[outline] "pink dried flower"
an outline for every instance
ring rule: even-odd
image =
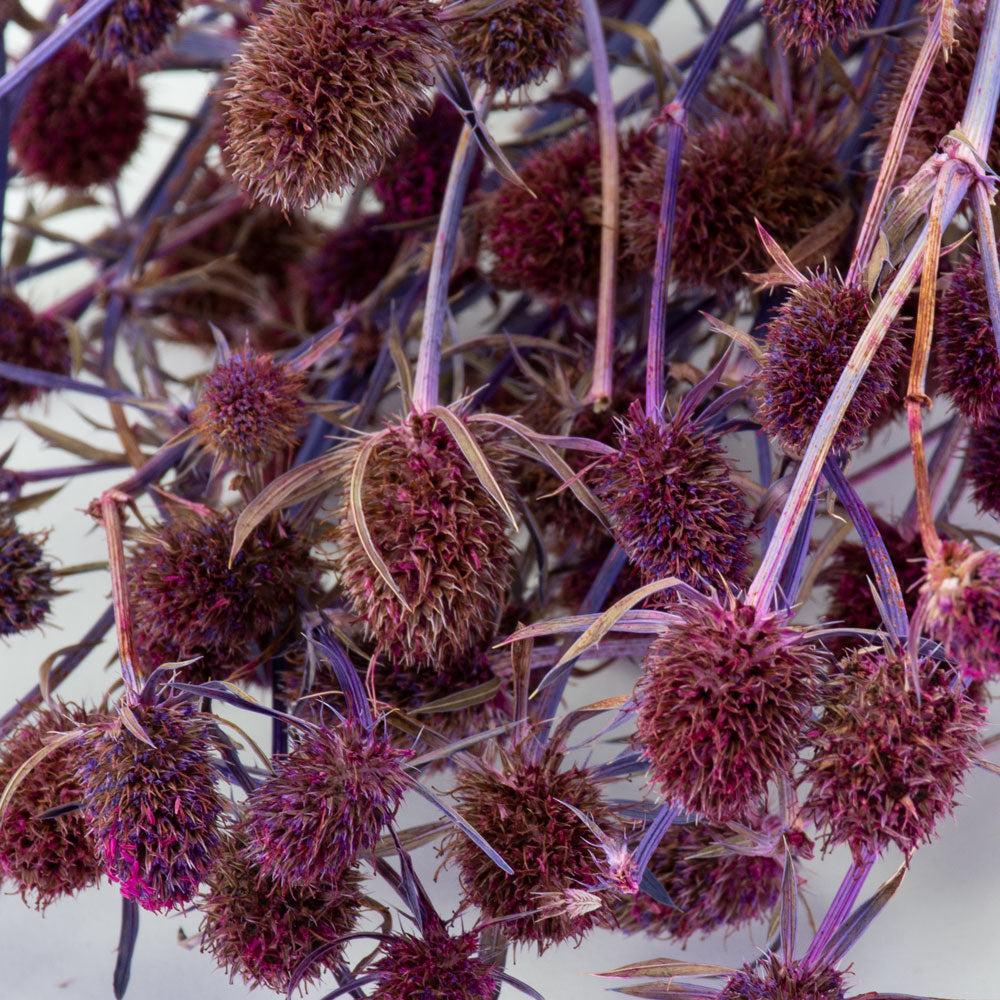
[[[0,296],[0,361],[55,374],[69,375],[71,367],[70,345],[65,329],[58,320],[45,316],[38,316],[13,291],[1,291]],[[0,377],[0,415],[11,405],[30,403],[45,393],[44,389]]]
[[[232,65],[231,86],[224,99],[228,162],[235,178],[257,200],[288,209],[309,207],[327,194],[337,194],[376,175],[406,135],[414,115],[424,105],[426,88],[433,82],[433,67],[448,51],[430,0],[302,0],[294,3],[273,3],[265,16],[250,29]]]
[[[0,637],[11,636],[37,627],[43,623],[49,613],[51,601],[56,595],[53,570],[46,557],[41,544],[45,536],[23,533],[0,504]]]
[[[808,58],[816,58],[824,48],[834,44],[844,45],[859,30],[867,25],[876,10],[876,0],[764,0],[762,7],[765,18],[776,32],[786,49],[793,50]]]
[[[1000,411],[973,430],[968,439],[964,472],[973,489],[973,495],[980,510],[1000,517],[1000,443]]]
[[[638,687],[637,740],[649,763],[651,777],[666,799],[679,801],[689,810],[716,822],[741,820],[756,812],[771,781],[789,773],[803,738],[803,728],[817,696],[817,678],[825,658],[806,631],[789,625],[787,612],[763,612],[730,596],[724,605],[714,600],[680,604],[670,609],[678,618],[649,646]]]
[[[124,70],[95,62],[86,49],[71,42],[56,53],[35,74],[13,126],[10,141],[24,174],[40,178],[50,185],[84,188],[116,179],[139,145],[146,124],[147,112],[143,91]]]
[[[757,400],[757,416],[766,432],[792,456],[801,456],[810,439],[821,414],[871,314],[870,298],[864,287],[847,285],[830,273],[820,273],[792,289],[767,326],[764,358],[752,381]],[[903,347],[898,325],[891,328],[877,351],[841,423],[834,440],[834,450],[847,453],[863,441],[865,432],[892,399],[898,370],[903,360]]]
[[[161,46],[176,23],[184,7],[183,0],[115,0],[107,10],[86,28],[82,34],[95,58],[107,63],[128,66],[152,54]],[[70,0],[66,8],[71,14],[82,6],[82,0]]]
[[[387,737],[376,732],[365,732],[357,723],[347,722],[335,728],[323,728],[305,734],[290,753],[273,759],[273,772],[248,798],[244,825],[248,858],[282,885],[316,885],[335,880],[363,854],[373,848],[384,828],[393,818],[409,783],[402,764],[410,754],[393,746]]]
[[[827,680],[823,712],[810,735],[813,752],[802,778],[810,784],[803,813],[826,832],[828,845],[848,844],[857,859],[882,852],[891,843],[907,854],[931,839],[939,820],[953,811],[956,797],[979,746],[979,733],[985,712],[969,698],[953,669],[926,659],[920,663],[920,696],[907,686],[907,668],[902,651],[865,649],[847,654]]]
[[[594,473],[595,490],[608,509],[613,535],[647,582],[674,575],[694,586],[714,586],[724,579],[736,586],[743,584],[750,557],[749,549],[751,512],[717,436],[685,417],[662,424],[645,417],[637,401],[619,425],[618,452],[602,461]]]
[[[74,766],[80,752],[80,743],[71,741],[50,753],[28,771],[8,803],[0,823],[0,874],[12,883],[24,901],[43,911],[50,903],[96,884],[103,871],[81,811],[72,811],[55,819],[41,819],[40,815],[49,810],[79,802],[84,794]],[[44,707],[22,722],[0,745],[0,787],[5,789],[18,770],[57,735],[85,729],[101,720],[106,712],[60,703],[54,708]]]
[[[246,856],[244,833],[239,823],[217,850],[207,880],[207,889],[198,904],[203,917],[200,929],[202,951],[208,951],[233,979],[238,975],[252,988],[262,986],[284,994],[293,986],[293,977],[298,975],[302,986],[310,986],[341,960],[343,948],[327,947],[353,930],[362,910],[361,879],[356,869],[348,868],[336,879],[308,886],[284,886],[270,878],[269,872],[253,864]],[[303,971],[300,967],[312,956],[313,960]]]
[[[500,984],[497,967],[476,955],[479,944],[479,934],[472,932],[452,937],[439,924],[426,927],[422,937],[406,934],[394,935],[385,942],[383,955],[370,969],[377,978],[376,997],[381,1000],[492,1000]]]
[[[165,911],[185,905],[194,897],[213,860],[220,841],[217,827],[226,805],[216,787],[218,774],[212,755],[215,743],[208,720],[195,712],[191,703],[138,704],[122,707],[121,712],[130,712],[150,741],[141,740],[121,716],[102,724],[94,735],[82,744],[78,762],[78,779],[83,790],[88,831],[100,853],[108,879],[119,885],[122,895],[150,911]]]
[[[299,429],[305,420],[305,409],[301,398],[306,382],[305,376],[267,354],[258,354],[249,348],[220,362],[202,383],[198,404],[192,415],[192,423],[200,440],[206,447],[243,468],[255,465],[290,447],[295,441]]]
[[[811,966],[801,963],[784,964],[773,954],[760,961],[747,964],[727,981],[718,1000],[845,1000],[844,974],[826,965]]]

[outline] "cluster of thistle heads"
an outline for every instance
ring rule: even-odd
[[[662,960],[605,974],[656,979],[623,992],[732,1000],[843,1000],[853,987],[847,950],[900,886],[863,887],[878,858],[909,863],[955,811],[972,767],[992,768],[986,716],[1000,669],[1000,279],[990,208],[995,153],[998,0],[772,0],[724,3],[672,64],[648,40],[655,4],[590,0],[291,0],[204,7],[166,0],[74,0],[41,25],[17,6],[7,15],[35,36],[0,81],[9,148],[0,186],[8,195],[0,312],[0,411],[70,455],[52,468],[19,469],[16,447],[0,458],[0,631],[13,674],[22,633],[48,628],[57,646],[34,687],[0,719],[0,873],[5,888],[38,909],[108,882],[125,908],[113,993],[125,995],[139,909],[200,924],[188,937],[232,979],[285,994],[448,1000],[541,995],[515,975],[517,954],[570,948],[598,930],[651,937],[650,955],[721,930],[752,928],[771,942],[731,969]],[[24,527],[74,477],[96,485],[81,521],[107,538],[107,565],[63,566],[45,534]],[[206,96],[162,166],[146,164],[164,74],[200,69]],[[851,868],[809,942],[795,932],[810,859],[842,846]],[[47,429],[44,409],[52,396],[96,395],[118,441],[95,450],[90,423]],[[76,646],[56,638],[62,592],[83,589],[109,608]],[[433,902],[410,857],[420,850],[454,873],[459,898]],[[104,211],[107,224],[93,240],[61,237],[81,205]],[[37,290],[68,264],[89,266],[89,279],[44,303]],[[75,670],[91,672],[92,700],[65,702],[56,689]],[[116,636],[116,681],[101,672],[95,648]],[[408,804],[428,799],[440,818],[414,827]],[[254,714],[271,726],[262,747],[244,728]],[[616,68],[640,69],[628,91]]]

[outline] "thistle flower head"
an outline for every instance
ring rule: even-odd
[[[792,456],[802,456],[828,399],[869,319],[872,305],[864,287],[846,285],[831,273],[820,273],[792,289],[768,325],[763,362],[752,380],[757,399],[757,416],[767,433]],[[859,445],[866,431],[892,397],[904,352],[898,327],[893,326],[883,340],[847,410],[834,439],[833,450],[844,453]]]
[[[215,744],[208,721],[196,713],[190,702],[124,706],[117,717],[105,723],[82,744],[78,757],[78,779],[84,793],[87,830],[98,850],[108,878],[119,886],[122,895],[150,911],[163,911],[182,906],[194,897],[212,862],[219,845],[218,824],[225,804],[216,787],[217,771],[211,754]],[[135,721],[149,742],[136,735]]]
[[[335,194],[374,176],[405,137],[414,114],[424,105],[426,88],[432,83],[434,63],[446,54],[446,46],[430,0],[306,0],[296,3],[272,4],[266,15],[250,29],[232,66],[231,86],[224,99],[228,161],[234,176],[255,199],[288,209],[308,207],[327,194]]]
[[[0,296],[0,361],[56,374],[69,375],[71,365],[70,344],[64,328],[56,319],[37,315],[12,291],[1,291]],[[0,377],[0,415],[10,406],[32,402],[46,390]]]
[[[355,868],[348,868],[336,878],[311,885],[284,886],[246,857],[244,832],[238,823],[229,837],[219,846],[206,880],[207,888],[198,905],[203,917],[200,929],[202,951],[209,952],[232,979],[239,975],[251,988],[262,986],[284,994],[293,986],[293,977],[299,974],[302,986],[313,984],[324,972],[335,968],[342,956],[342,949],[326,947],[353,930],[361,911],[361,877]],[[312,955],[314,961],[303,970],[299,969]]]
[[[943,644],[946,654],[972,680],[990,679],[1000,674],[1000,552],[993,549],[974,551],[967,542],[945,541],[939,554],[927,560],[925,577],[919,597],[930,634]]]
[[[940,297],[935,326],[933,365],[942,390],[950,396],[956,408],[974,425],[980,425],[1000,415],[1000,361],[991,319],[984,275],[979,254],[972,251],[954,268]]]
[[[415,414],[383,431],[371,450],[360,491],[364,518],[373,543],[410,608],[405,607],[370,561],[349,514],[342,517],[337,527],[342,584],[369,636],[390,661],[406,668],[443,669],[467,656],[493,634],[495,616],[504,603],[512,568],[512,546],[503,512],[486,491],[443,422],[432,414]],[[507,460],[495,434],[472,426],[468,427],[500,482],[507,480]],[[345,450],[345,479],[350,474],[359,445]]]
[[[0,504],[0,637],[11,636],[39,626],[49,613],[51,600],[55,595],[53,572],[41,546],[41,536],[22,533],[13,518],[6,514]]]
[[[608,511],[614,536],[647,582],[673,575],[695,586],[718,583],[722,577],[737,586],[743,583],[749,562],[750,510],[718,438],[684,417],[663,424],[644,417],[639,403],[634,403],[627,418],[620,423],[618,450],[599,464],[595,473],[595,489]]]
[[[184,0],[115,0],[110,7],[83,31],[82,36],[95,58],[105,63],[127,66],[140,61],[152,54],[161,46],[176,23],[184,7]],[[70,0],[66,7],[71,14],[81,7],[83,0]]]
[[[627,900],[620,913],[620,922],[626,930],[643,930],[651,936],[668,935],[682,942],[696,935],[706,935],[721,927],[734,930],[766,917],[779,900],[783,867],[774,857],[731,852],[703,854],[733,835],[727,829],[709,824],[675,824],[670,828],[651,858],[650,867],[676,905],[669,907],[641,892]]]
[[[788,50],[793,50],[808,58],[815,58],[829,45],[846,43],[856,31],[866,26],[876,10],[876,0],[764,0],[763,11],[765,18]]]
[[[498,768],[486,765],[458,773],[455,795],[460,813],[480,832],[515,871],[508,876],[462,834],[451,834],[445,842],[446,859],[457,865],[465,901],[478,907],[488,919],[510,917],[503,924],[512,941],[537,944],[539,951],[570,938],[579,939],[592,928],[606,925],[613,919],[608,908],[573,907],[571,893],[600,894],[589,891],[603,882],[607,865],[591,829],[566,803],[587,817],[607,835],[620,831],[618,821],[586,771],[576,766],[563,767],[563,755],[550,747],[539,762],[530,761],[518,753],[504,754]]]
[[[206,447],[243,468],[258,464],[292,445],[305,418],[304,407],[301,397],[306,381],[305,376],[267,354],[259,354],[248,349],[220,362],[203,382],[193,420],[198,437]]]
[[[830,845],[848,844],[857,858],[879,853],[891,843],[907,854],[931,839],[939,820],[953,811],[956,797],[978,747],[984,711],[970,699],[952,668],[927,659],[920,664],[920,696],[906,684],[907,666],[902,652],[867,648],[847,654],[827,680],[822,714],[809,736],[814,751],[802,778],[811,783],[803,813],[825,831]]]
[[[377,997],[381,1000],[414,1000],[425,997],[429,1000],[492,1000],[500,983],[497,968],[476,954],[480,937],[474,932],[452,937],[441,926],[428,926],[421,937],[408,934],[392,935],[384,945],[383,955],[374,964],[371,970],[377,978]]]
[[[11,143],[22,171],[51,185],[73,188],[84,188],[116,179],[139,145],[146,123],[147,112],[143,91],[124,70],[95,62],[85,48],[74,42],[57,51],[34,75],[11,132]]]
[[[202,659],[185,669],[192,680],[225,677],[229,669],[247,659],[254,643],[282,632],[294,613],[297,591],[312,585],[316,572],[308,542],[282,525],[260,527],[229,565],[234,519],[231,514],[198,514],[183,509],[175,511],[170,521],[143,535],[131,549],[128,567],[129,593],[136,624],[136,641],[144,664],[151,669],[163,661],[175,662],[201,655]]]
[[[969,437],[966,450],[966,463],[964,472],[972,487],[974,499],[981,511],[1000,516],[1000,449],[997,444],[1000,439],[1000,410],[998,413],[973,430]]]
[[[508,4],[484,15],[458,18],[450,22],[450,38],[460,63],[470,77],[487,84],[492,90],[512,93],[531,84],[540,83],[553,69],[566,65],[573,51],[576,28],[580,18],[578,0],[513,0]]]
[[[672,276],[684,288],[712,288],[723,294],[731,294],[744,284],[743,272],[758,272],[770,266],[757,233],[756,218],[782,246],[791,246],[831,213],[839,201],[840,172],[830,151],[799,122],[789,126],[758,113],[720,118],[691,133],[685,145],[677,193],[674,245],[684,250],[673,255]],[[622,193],[622,244],[634,270],[648,272],[654,263],[665,160],[662,150],[651,156]]]
[[[27,772],[8,803],[0,823],[0,874],[15,887],[23,900],[41,910],[57,899],[68,896],[97,883],[102,869],[94,844],[88,836],[83,815],[79,810],[51,819],[39,818],[47,811],[79,801],[83,795],[75,766],[80,743],[71,741],[45,756]],[[23,721],[0,745],[0,788],[5,788],[20,768],[47,745],[54,736],[91,726],[102,718],[103,713],[75,705],[61,704],[56,708],[44,707]]]
[[[359,857],[373,847],[385,826],[392,820],[408,784],[403,764],[409,752],[395,748],[384,734],[364,731],[357,723],[347,722],[335,728],[323,728],[307,733],[289,754],[279,755],[273,762],[273,773],[249,795],[244,823],[247,857],[277,882],[289,886],[317,886],[327,881],[336,881]]]
[[[845,975],[829,966],[810,966],[803,963],[784,964],[773,954],[761,961],[747,964],[727,981],[718,1000],[845,1000]]]
[[[767,613],[730,597],[725,603],[700,601],[671,607],[677,618],[649,647],[638,687],[638,742],[649,763],[651,777],[666,799],[680,801],[691,811],[717,822],[743,819],[757,811],[770,781],[790,771],[802,740],[804,724],[816,698],[816,678],[824,659],[807,632],[789,625],[787,612]]]

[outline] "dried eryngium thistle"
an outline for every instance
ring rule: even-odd
[[[56,319],[43,315],[36,315],[27,304],[12,291],[6,290],[0,292],[0,361],[55,374],[68,375],[71,367],[70,345],[64,326]],[[0,416],[9,406],[33,402],[45,392],[42,388],[0,377]]]
[[[973,495],[980,511],[1000,516],[1000,426],[1000,411],[995,416],[987,420],[973,430],[968,439],[964,472],[973,490]]]
[[[776,32],[785,48],[796,51],[805,57],[816,57],[831,44],[843,44],[868,23],[877,8],[876,0],[764,0],[762,7],[765,18]]]
[[[765,431],[790,455],[802,456],[828,400],[870,317],[872,307],[868,293],[862,286],[848,285],[831,273],[822,272],[793,287],[768,324],[763,359],[751,382],[757,400],[756,413]],[[866,431],[893,398],[897,372],[903,361],[903,348],[899,325],[895,324],[887,333],[866,372],[837,431],[833,445],[835,452],[846,453],[862,442]]]
[[[405,136],[414,115],[424,105],[426,88],[432,83],[434,64],[445,57],[447,50],[432,2],[419,0],[277,0],[247,34],[231,69],[231,85],[223,99],[227,136],[226,157],[234,176],[255,199],[289,210],[308,207],[329,194],[336,194],[375,176]]]
[[[161,46],[176,23],[184,7],[184,0],[114,0],[110,7],[84,30],[82,34],[95,58],[107,63],[129,66],[152,54]],[[84,0],[70,0],[66,7],[71,14],[82,6]]]
[[[338,879],[363,853],[370,850],[395,814],[409,781],[402,767],[409,752],[395,748],[386,736],[377,731],[365,731],[358,722],[348,721],[333,728],[321,728],[304,734],[290,753],[273,759],[273,772],[249,795],[243,824],[248,858],[284,886],[318,886]]]
[[[83,814],[79,809],[54,818],[42,818],[43,812],[79,803],[84,794],[74,766],[80,751],[78,742],[69,741],[42,758],[24,776],[3,812],[0,824],[0,874],[14,886],[23,900],[42,910],[55,901],[96,884],[103,870],[93,841],[88,836]],[[106,713],[70,704],[56,703],[54,707],[44,707],[23,721],[0,743],[0,789],[6,788],[19,769],[56,736],[83,729],[98,722]]]
[[[306,385],[305,376],[270,355],[256,353],[248,348],[221,361],[207,376],[201,386],[197,405],[192,415],[192,423],[199,439],[208,449],[244,468],[263,462],[292,445],[305,418],[305,409],[301,397]]]
[[[182,907],[193,898],[212,863],[220,843],[218,825],[226,805],[215,785],[220,777],[212,754],[217,745],[208,720],[197,713],[189,702],[122,705],[116,718],[100,724],[81,744],[77,762],[80,785],[83,789],[88,832],[101,856],[107,877],[118,885],[123,896],[154,912]],[[146,738],[134,732],[137,721]]]
[[[203,917],[200,929],[201,945],[232,978],[238,976],[252,988],[262,986],[283,994],[293,987],[295,976],[304,987],[313,984],[324,972],[336,968],[344,948],[328,947],[353,930],[362,909],[360,873],[351,867],[335,879],[308,886],[283,886],[271,879],[268,872],[249,861],[244,850],[245,835],[239,823],[215,852],[205,891],[197,906]]]
[[[868,648],[848,654],[831,672],[826,684],[823,713],[808,736],[813,749],[802,778],[809,784],[803,813],[825,832],[830,845],[848,844],[857,859],[879,853],[892,843],[907,854],[931,839],[939,821],[954,810],[955,800],[980,743],[979,732],[985,718],[983,710],[968,696],[957,673],[948,665],[925,659],[919,663],[920,694],[908,687],[906,662],[901,650]]]
[[[409,669],[442,670],[473,652],[484,640],[492,636],[495,618],[504,604],[513,566],[513,548],[505,515],[482,484],[440,416],[415,413],[381,431],[374,439],[362,440],[345,449],[342,468],[345,494],[361,448],[370,449],[360,491],[364,520],[375,549],[406,603],[406,607],[372,562],[356,529],[350,504],[337,525],[338,555],[341,581],[356,614],[363,619],[366,635],[389,661]],[[499,482],[506,483],[508,463],[495,432],[466,424]]]
[[[46,557],[41,544],[45,536],[24,533],[0,503],[0,637],[8,637],[40,626],[48,616],[52,599],[56,596],[53,570]]]
[[[807,631],[789,625],[787,612],[764,612],[729,596],[723,604],[713,599],[673,605],[670,612],[678,617],[648,648],[638,686],[637,738],[654,781],[665,798],[678,801],[691,811],[717,823],[744,819],[758,812],[770,782],[790,773],[803,738],[805,724],[817,697],[817,682],[825,657]]]
[[[773,954],[761,960],[748,963],[728,980],[717,1000],[845,1000],[845,974],[827,965],[796,962],[786,965]]]

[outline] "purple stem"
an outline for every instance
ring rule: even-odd
[[[801,963],[804,968],[808,968],[818,959],[836,932],[848,917],[876,860],[876,856],[872,854],[861,861],[852,862]]]
[[[973,191],[973,204],[979,249],[989,304],[989,308],[998,353],[1000,357],[1000,262],[990,203],[990,196],[984,184],[977,184]]]
[[[817,503],[817,497],[814,491],[806,515],[799,526],[787,563],[782,576],[780,588],[783,598],[783,604],[786,609],[793,608],[806,568]]]
[[[120,404],[149,409],[149,405],[127,394],[97,383],[89,383],[64,375],[30,368],[8,362],[0,361],[0,376],[9,380],[50,390],[72,391],[97,396]]]

